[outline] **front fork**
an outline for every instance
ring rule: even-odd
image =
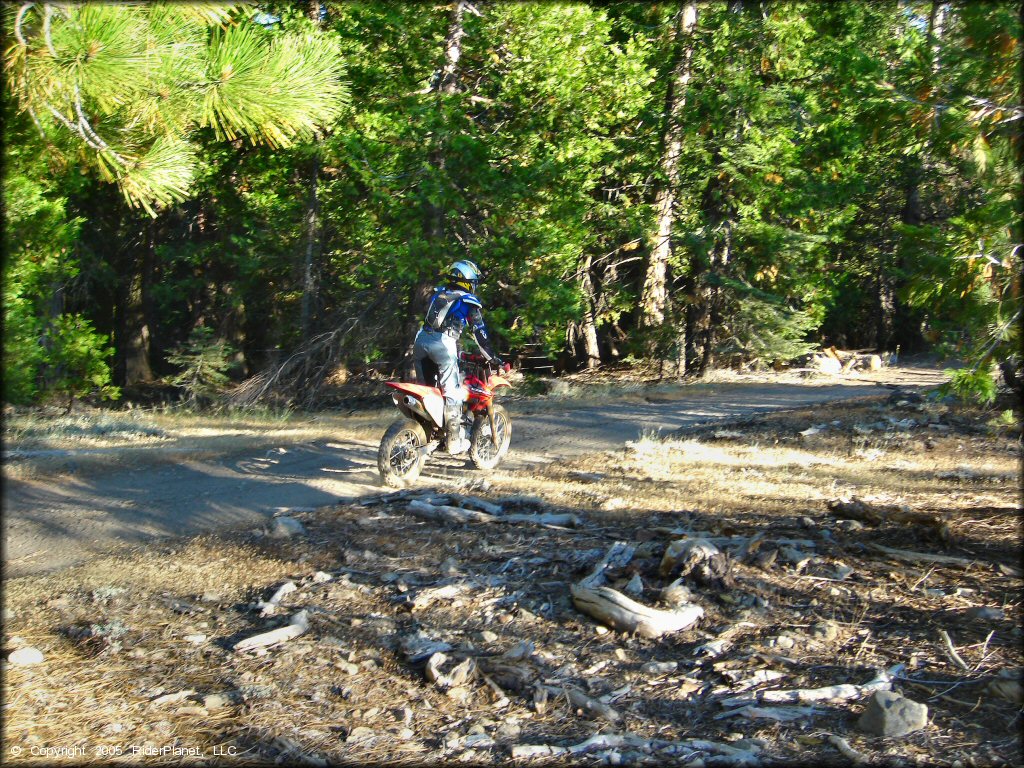
[[[492,444],[496,450],[499,445],[498,437],[496,431],[496,425],[492,406],[491,402],[488,402],[487,409],[487,415],[489,420]]]

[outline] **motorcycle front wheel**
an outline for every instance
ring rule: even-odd
[[[486,414],[479,415],[475,420],[471,433],[470,459],[475,467],[482,470],[490,470],[497,466],[504,457],[509,448],[511,433],[511,421],[505,409],[501,406],[494,404],[492,408],[494,423],[494,430],[498,439],[493,441],[490,420]]]
[[[411,419],[402,419],[395,422],[389,427],[381,441],[378,453],[378,467],[383,483],[389,487],[400,488],[411,484],[419,477],[425,458],[422,448],[426,445],[426,436],[422,425]]]

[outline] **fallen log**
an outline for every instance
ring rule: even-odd
[[[671,611],[655,609],[639,603],[613,589],[603,586],[593,588],[585,586],[582,582],[571,586],[572,601],[578,610],[619,631],[634,633],[647,638],[657,638],[664,634],[684,630],[695,624],[704,614],[703,608],[694,604],[685,604]]]
[[[291,640],[306,632],[309,627],[307,610],[303,610],[294,614],[289,624],[270,631],[256,635],[240,641],[233,646],[234,651],[244,651],[276,645]]]

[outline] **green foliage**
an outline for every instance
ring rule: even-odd
[[[112,385],[108,358],[113,355],[113,349],[107,345],[107,339],[104,335],[96,333],[90,322],[78,315],[60,315],[44,333],[41,345],[46,349],[45,362],[42,368],[42,375],[48,395],[67,397],[70,406],[74,399],[92,395],[105,399],[119,399],[120,389]]]
[[[998,390],[994,372],[987,368],[965,368],[961,369],[947,369],[946,373],[950,378],[949,382],[942,387],[942,391],[948,394],[952,394],[966,402],[987,406],[994,402],[998,394]]]
[[[187,342],[171,351],[167,356],[168,362],[181,368],[179,372],[166,378],[166,382],[183,390],[185,395],[183,402],[187,408],[201,408],[210,404],[231,382],[226,372],[231,366],[231,357],[235,354],[235,350],[221,339],[214,338],[212,329],[201,326],[194,329]]]
[[[718,354],[737,363],[756,366],[788,363],[811,352],[817,345],[806,340],[809,333],[818,327],[818,322],[812,313],[806,310],[794,310],[775,301],[769,301],[753,294],[738,298],[736,309],[730,314],[730,319],[722,334],[723,340],[718,350]]]
[[[604,362],[639,353],[642,329],[667,357],[720,355],[767,363],[797,358],[815,340],[852,347],[946,348],[982,371],[1019,349],[1022,255],[1019,86],[1020,22],[1015,4],[795,0],[787,3],[701,3],[693,37],[673,43],[678,4],[490,3],[465,11],[451,92],[437,90],[455,5],[330,2],[322,25],[309,20],[307,5],[272,2],[253,7],[184,3],[19,4],[5,6],[6,53],[4,331],[5,398],[26,402],[47,395],[45,372],[57,369],[45,340],[58,329],[115,340],[119,375],[128,360],[149,362],[157,377],[204,369],[191,400],[212,397],[224,384],[226,351],[194,328],[210,328],[240,353],[246,375],[290,357],[303,342],[302,300],[312,299],[313,334],[338,330],[336,358],[396,365],[411,342],[418,296],[453,258],[470,258],[482,265],[485,315],[501,350],[537,343],[549,354],[581,351],[579,329],[592,322]],[[663,180],[667,95],[680,61],[688,65],[668,276],[669,308],[661,328],[638,329],[639,303],[656,222],[655,192]],[[304,266],[310,253],[312,296]]]

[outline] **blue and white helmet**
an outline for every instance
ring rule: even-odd
[[[448,270],[448,274],[449,282],[458,287],[471,293],[475,293],[480,279],[480,272],[478,268],[472,261],[465,260],[461,260],[452,264]]]

